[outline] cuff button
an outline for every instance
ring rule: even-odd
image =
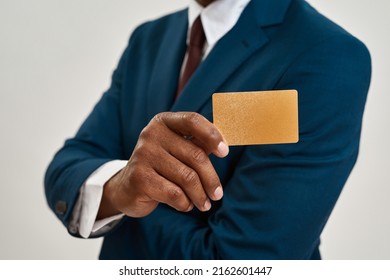
[[[65,201],[59,200],[61,201],[57,201],[55,207],[55,212],[59,215],[64,215],[66,213],[67,209],[67,203]]]

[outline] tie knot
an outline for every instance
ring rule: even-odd
[[[194,22],[191,28],[190,35],[189,45],[200,47],[203,47],[204,43],[205,43],[206,39],[202,23],[201,18],[199,15]]]

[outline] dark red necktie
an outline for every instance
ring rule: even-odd
[[[178,86],[176,97],[178,97],[188,81],[202,60],[204,46],[206,39],[201,20],[199,15],[194,22],[191,28],[189,41],[187,49],[187,60],[181,77]]]

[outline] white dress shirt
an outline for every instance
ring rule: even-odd
[[[122,214],[96,221],[98,211],[102,196],[104,184],[127,164],[127,161],[119,160],[115,160],[106,163],[89,176],[81,188],[79,197],[72,214],[72,218],[70,224],[70,231],[74,233],[79,233],[82,237],[86,238],[106,232],[112,228],[123,216]],[[217,42],[236,24],[243,10],[251,0],[217,0],[206,7],[203,7],[194,0],[190,0],[188,18],[189,26],[189,30],[196,18],[200,15],[205,33],[206,39],[204,54],[204,58],[208,55]]]

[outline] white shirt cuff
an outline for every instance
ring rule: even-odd
[[[110,223],[120,219],[125,215],[120,214],[97,221],[96,218],[100,205],[102,197],[104,184],[113,176],[127,165],[127,161],[115,160],[106,163],[100,167],[93,173],[89,176],[83,186],[81,187],[79,201],[81,205],[80,209],[80,213],[78,221],[78,232],[82,237],[87,238],[91,236],[91,234],[98,231]]]

